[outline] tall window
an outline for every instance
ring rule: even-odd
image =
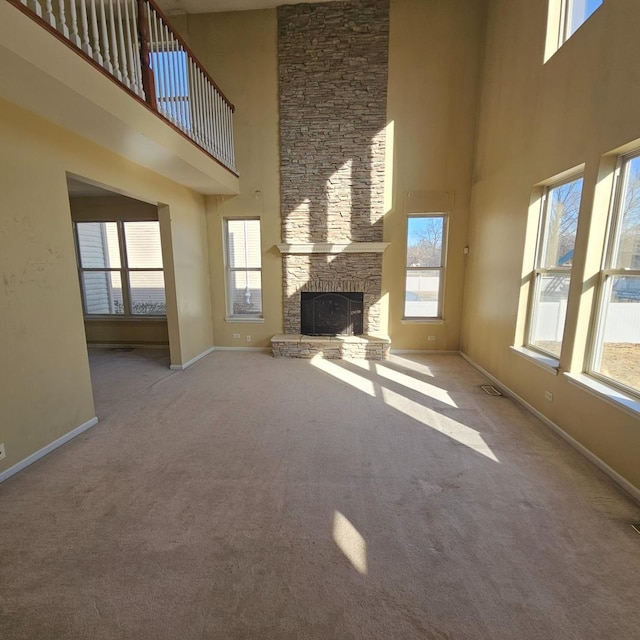
[[[531,347],[559,359],[562,345],[575,242],[579,215],[583,178],[579,177],[565,182],[547,187],[542,199],[542,207],[536,252],[536,263],[532,275],[531,296],[527,337],[527,346]]]
[[[602,4],[603,0],[562,0],[561,12],[560,45],[573,35],[577,30]]]
[[[189,85],[188,60],[186,52],[167,43],[152,45],[150,53],[150,65],[154,75],[157,105],[160,111],[187,131],[191,129],[191,101],[189,93]]]
[[[232,318],[255,318],[262,317],[261,261],[260,219],[226,219],[225,224],[227,292],[227,315]]]
[[[621,159],[616,172],[616,184],[609,226],[609,233],[603,268],[600,275],[600,291],[598,317],[589,371],[640,396],[640,150]]]
[[[447,230],[447,215],[440,213],[435,214],[413,215],[408,217],[407,232],[406,276],[404,318],[441,318],[443,297]]]
[[[78,263],[85,316],[166,316],[166,305],[159,225],[158,221],[114,221],[110,222],[79,222],[75,223],[78,257]]]

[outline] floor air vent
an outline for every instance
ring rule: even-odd
[[[491,396],[501,396],[503,395],[495,386],[491,385],[481,385],[482,390],[487,394]]]

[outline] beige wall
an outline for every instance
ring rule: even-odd
[[[389,312],[389,334],[392,340],[392,349],[427,349],[458,350],[462,312],[464,269],[463,249],[466,244],[481,51],[485,3],[471,0],[391,0],[388,105],[388,145],[393,140],[392,165],[388,166],[389,210],[385,218],[384,239],[391,244],[383,256],[383,294],[387,296]],[[449,235],[443,318],[443,323],[403,321],[405,276],[407,213],[449,212]]]
[[[282,332],[282,276],[281,257],[275,245],[281,241],[279,185],[279,158],[277,68],[277,23],[275,10],[268,10],[189,16],[187,32],[190,44],[196,54],[235,106],[234,129],[237,168],[240,174],[240,195],[228,198],[208,197],[207,202],[207,219],[211,261],[211,276],[214,341],[216,346],[251,347],[269,347],[272,335]],[[224,217],[246,217],[261,218],[263,308],[264,324],[225,322],[225,286],[222,235]]]
[[[92,396],[65,172],[87,178],[109,188],[150,203],[163,203],[160,210],[163,244],[168,289],[168,312],[172,344],[172,363],[182,364],[212,346],[212,336],[204,198],[5,102],[0,102],[0,147],[5,151],[0,159],[0,440],[6,445],[7,458],[0,462],[1,472],[95,416]]]
[[[525,307],[526,287],[522,283],[532,269],[532,244],[535,240],[535,221],[528,214],[533,185],[574,167],[585,164],[585,178],[564,347],[560,363],[561,371],[582,372],[593,294],[594,277],[600,261],[609,194],[611,160],[603,161],[603,155],[640,138],[640,67],[635,63],[640,53],[637,0],[607,1],[553,57],[544,65],[547,3],[522,0],[494,0],[489,7],[473,188],[469,262],[466,282],[462,348],[465,353],[580,442],[634,485],[640,488],[640,432],[638,420],[571,385],[563,374],[556,376],[512,353],[508,346],[522,343],[522,313]],[[554,393],[551,404],[544,399],[545,389]]]

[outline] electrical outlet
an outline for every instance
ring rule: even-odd
[[[547,390],[544,392],[544,396],[547,401],[552,402],[553,400],[553,393]]]
[[[240,334],[238,333],[233,333],[233,339],[240,339]]]
[[[431,335],[427,337],[427,340],[430,341],[434,341],[436,340],[436,336],[432,335]]]
[[[251,336],[249,335],[246,336],[246,341],[249,342],[251,342]]]
[[[0,460],[5,458],[6,456],[5,446],[4,443],[0,443]]]

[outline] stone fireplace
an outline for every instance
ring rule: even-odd
[[[272,339],[274,355],[306,357],[320,352],[329,357],[386,357],[390,341],[381,335],[382,253],[387,246],[383,239],[387,70],[389,14],[388,0],[351,0],[347,2],[279,6],[278,17],[282,244],[278,245],[283,261],[283,301],[284,333]],[[302,293],[362,294],[360,335],[329,335],[312,337],[303,334],[301,313]]]

